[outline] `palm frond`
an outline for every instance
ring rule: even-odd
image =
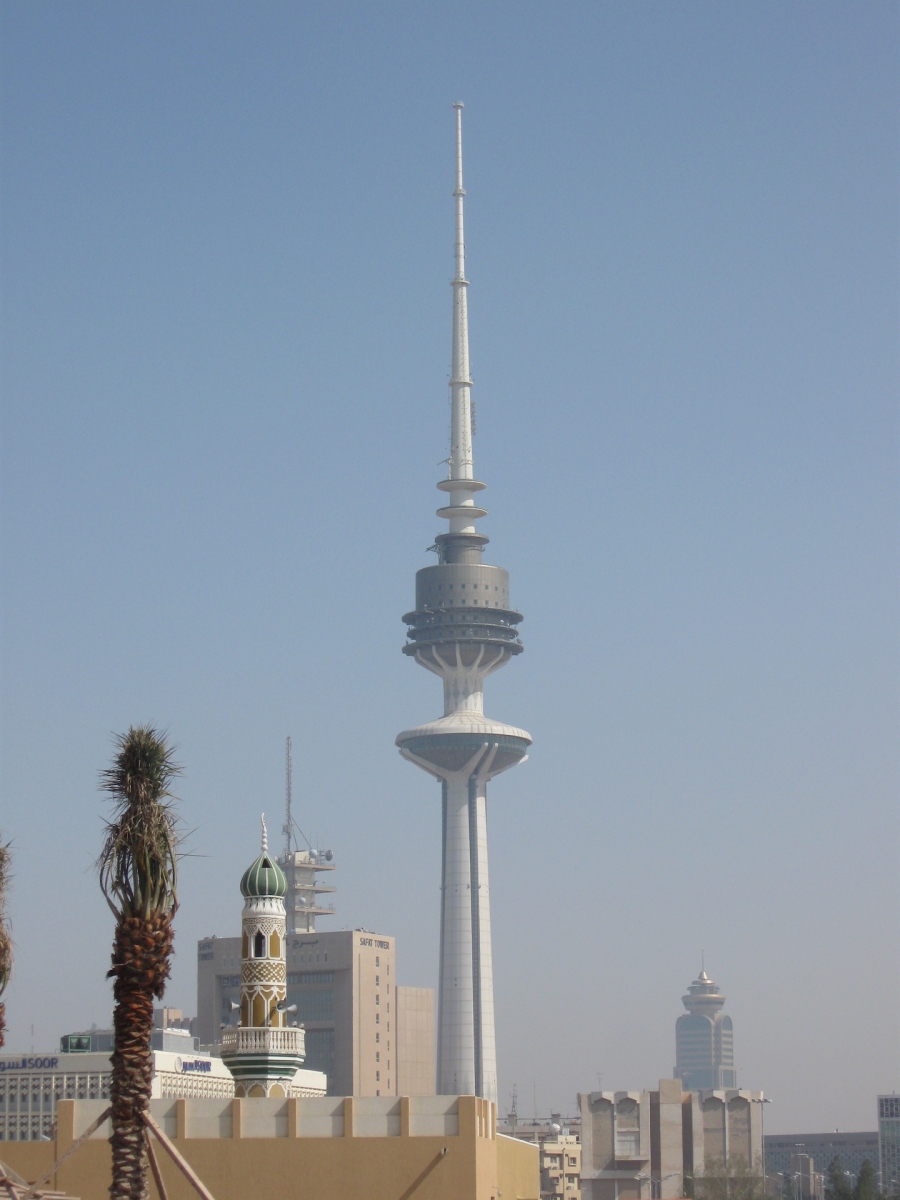
[[[116,738],[117,751],[111,767],[101,772],[101,787],[112,797],[114,808],[111,820],[107,823],[105,842],[98,861],[101,888],[116,917],[139,916],[143,918],[173,912],[177,906],[177,859],[178,833],[171,786],[181,769],[173,758],[174,748],[169,745],[165,733],[148,726],[137,726]]]

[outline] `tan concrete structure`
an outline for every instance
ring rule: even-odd
[[[396,989],[397,1023],[397,1094],[413,1096],[435,1095],[435,1042],[434,993],[432,989],[407,987],[401,986]]]
[[[737,1089],[683,1092],[680,1080],[661,1080],[657,1091],[596,1092],[580,1096],[582,1157],[582,1189],[584,1200],[672,1200],[685,1195],[685,1181],[703,1172],[709,1162],[741,1157],[762,1174],[762,1094]]]
[[[305,1029],[305,1068],[326,1073],[329,1095],[381,1096],[398,1094],[397,1071],[397,1023],[395,939],[363,930],[318,932],[286,938],[287,1005],[297,1005],[296,1020]],[[221,1036],[220,1025],[236,1024],[239,1011],[230,1007],[240,999],[241,938],[209,938],[198,943],[198,1028],[201,1045],[214,1044]]]
[[[534,1147],[496,1134],[496,1107],[478,1097],[437,1097],[197,1100],[151,1101],[151,1115],[218,1200],[242,1200],[261,1195],[285,1197],[329,1197],[345,1200],[501,1200],[539,1200],[538,1154]],[[105,1101],[60,1101],[56,1142],[5,1143],[2,1158],[22,1177],[31,1182],[44,1173],[103,1111]],[[86,1200],[106,1200],[110,1179],[109,1122],[105,1123],[58,1171],[49,1185]],[[169,1200],[196,1200],[196,1194],[163,1150],[157,1151]],[[149,1195],[158,1197],[152,1178]]]
[[[573,1134],[559,1134],[553,1139],[544,1140],[540,1145],[541,1200],[581,1200],[581,1147],[578,1137]]]

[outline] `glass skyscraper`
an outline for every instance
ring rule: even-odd
[[[681,1079],[684,1089],[690,1091],[710,1089],[732,1089],[737,1087],[733,1053],[733,1030],[731,1018],[721,1012],[726,999],[703,969],[698,978],[692,982],[682,1000],[687,1012],[676,1021],[676,1063],[673,1076]]]

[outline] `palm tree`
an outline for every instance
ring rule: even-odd
[[[10,876],[11,855],[10,844],[0,842],[0,997],[4,993],[11,974],[12,962],[12,944],[9,928],[6,900]],[[0,1049],[5,1043],[5,1003],[0,1002]]]
[[[173,938],[172,920],[177,907],[176,890],[178,839],[170,785],[179,771],[164,733],[142,725],[115,739],[117,751],[111,767],[101,773],[101,787],[112,796],[114,808],[98,864],[101,888],[117,921],[109,978],[114,978],[114,1045],[111,1081],[112,1133],[112,1169],[111,1200],[143,1200],[147,1195],[144,1116],[148,1110],[152,1070],[151,1039],[154,998],[161,998],[169,975]]]

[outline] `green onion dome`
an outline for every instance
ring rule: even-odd
[[[240,889],[244,898],[285,897],[287,889],[287,881],[283,872],[273,857],[269,854],[264,822],[263,825],[262,853],[247,869],[241,878]]]

